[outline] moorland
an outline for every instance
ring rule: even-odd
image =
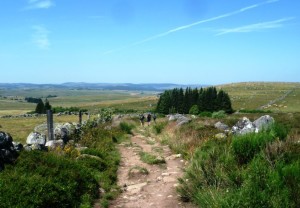
[[[33,198],[27,197],[26,193],[21,194],[24,200],[14,197],[1,202],[8,207],[14,207],[8,200],[15,200],[21,206],[46,207],[46,204],[55,206],[60,203],[61,207],[93,207],[95,202],[103,207],[109,207],[110,201],[117,198],[122,190],[117,184],[118,179],[117,170],[121,160],[120,152],[116,146],[121,145],[130,149],[138,148],[132,139],[143,138],[148,145],[168,145],[173,153],[180,154],[187,165],[176,189],[182,202],[190,202],[196,207],[300,207],[298,196],[300,192],[300,148],[299,144],[300,132],[300,83],[292,83],[248,82],[246,83],[234,83],[216,86],[218,90],[222,89],[229,94],[234,112],[228,115],[224,114],[214,117],[200,114],[193,117],[190,123],[178,127],[175,122],[169,122],[165,115],[158,115],[157,123],[141,128],[138,117],[124,116],[117,127],[110,130],[101,125],[97,128],[86,128],[78,143],[89,148],[79,153],[73,146],[68,146],[48,155],[41,153],[25,153],[21,154],[16,166],[8,166],[0,178],[0,184],[7,184],[7,181],[15,181],[10,185],[4,186],[2,198],[6,198],[26,185],[28,191],[32,190]],[[52,106],[77,107],[86,109],[93,115],[98,114],[101,109],[114,108],[115,115],[124,114],[136,114],[148,112],[154,112],[161,90],[147,91],[83,89],[58,89],[49,88],[41,90],[35,89],[0,89],[0,115],[20,115],[34,110],[36,104],[24,102],[25,96],[47,98]],[[275,125],[258,134],[251,134],[244,136],[227,135],[226,139],[219,139],[214,136],[221,132],[215,128],[214,124],[219,121],[232,126],[243,117],[247,117],[252,121],[264,115],[271,115],[275,120]],[[0,118],[0,130],[10,133],[16,141],[25,142],[27,136],[36,126],[45,122],[47,117],[39,116],[32,118],[6,117]],[[166,163],[161,146],[153,146],[151,152],[138,151],[137,155],[150,164],[161,163]],[[78,116],[71,115],[54,116],[55,122],[78,122]],[[78,163],[78,156],[87,154],[93,155],[100,158],[82,158]],[[150,155],[154,152],[161,158],[158,162]],[[47,190],[54,198],[44,196],[42,190]],[[95,201],[99,196],[99,186],[105,191],[100,196],[100,201]],[[145,172],[150,172],[142,167],[134,167]],[[44,172],[50,165],[53,170]],[[70,176],[66,182],[64,178],[66,174]],[[164,165],[158,164],[165,172]],[[52,180],[53,175],[59,176]],[[36,183],[37,178],[42,183]],[[60,172],[56,167],[62,168]],[[79,184],[83,185],[82,191]],[[71,170],[77,170],[76,174]]]

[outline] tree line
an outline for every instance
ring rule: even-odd
[[[195,112],[214,112],[222,110],[228,113],[232,113],[233,111],[230,98],[228,94],[221,89],[219,93],[215,87],[210,87],[205,89],[201,88],[200,90],[196,88],[195,89],[189,88],[184,89],[180,88],[176,88],[172,90],[166,90],[161,94],[157,104],[156,111],[163,114],[176,113],[186,114],[190,113],[195,114]]]
[[[47,99],[45,100],[45,104],[42,99],[39,99],[37,104],[36,106],[35,113],[44,114],[48,111],[46,110],[51,110],[52,108],[52,107]]]

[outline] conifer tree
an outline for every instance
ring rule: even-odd
[[[36,106],[35,113],[43,114],[44,112],[44,108],[45,106],[42,100],[43,99],[39,99],[39,100]]]

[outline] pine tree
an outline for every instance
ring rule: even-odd
[[[217,102],[218,104],[218,110],[223,110],[227,113],[232,113],[233,111],[231,104],[231,102],[230,98],[228,94],[222,90],[220,90],[218,94]]]
[[[184,92],[182,88],[179,89],[178,100],[178,113],[179,113],[183,114],[184,112],[185,103],[184,102]]]
[[[43,114],[44,112],[44,108],[45,106],[42,100],[43,99],[39,99],[39,100],[36,107],[35,112],[39,114]]]
[[[170,109],[172,108],[171,103],[171,92],[172,91],[168,90],[161,94],[161,95],[158,102],[156,110],[158,113],[167,114],[168,114]]]

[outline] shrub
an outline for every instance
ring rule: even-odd
[[[199,116],[202,117],[210,117],[208,118],[212,117],[212,113],[207,111],[203,111],[205,112],[200,112]]]
[[[98,183],[90,172],[82,165],[74,162],[70,159],[59,156],[52,153],[48,153],[36,151],[30,152],[22,152],[15,167],[8,168],[0,174],[0,183],[1,187],[0,192],[0,207],[78,207],[83,202],[81,197],[84,195],[89,195],[90,199],[95,199],[98,195],[98,191],[99,187]]]
[[[156,123],[153,127],[154,130],[156,134],[160,134],[167,124],[167,122],[159,122],[161,123]]]
[[[275,138],[271,135],[266,132],[262,132],[258,133],[251,133],[234,137],[233,140],[232,144],[233,152],[237,161],[241,164],[246,164],[250,161],[251,161],[255,154],[259,153],[259,151],[265,147],[267,143],[273,141]]]
[[[185,177],[179,180],[181,185],[178,189],[182,199],[185,201],[193,201],[197,204],[201,205],[201,207],[209,207],[218,204],[222,197],[218,190],[225,188],[230,185],[235,186],[234,184],[240,184],[240,172],[237,167],[237,164],[232,156],[229,152],[229,148],[225,140],[222,141],[213,139],[208,141],[200,148],[195,151],[192,161],[186,171]],[[231,170],[227,172],[227,170]]]
[[[211,117],[214,118],[225,118],[226,116],[226,115],[225,111],[221,110],[222,111],[214,112],[213,112]]]
[[[134,127],[134,125],[126,123],[127,122],[121,122],[120,125],[120,129],[128,134],[133,134],[132,131],[132,130]]]
[[[146,152],[140,152],[140,157],[142,161],[148,164],[161,164],[166,162],[165,159],[160,156],[156,156]]]
[[[199,114],[199,110],[198,105],[193,105],[189,110],[189,114],[198,115]]]

